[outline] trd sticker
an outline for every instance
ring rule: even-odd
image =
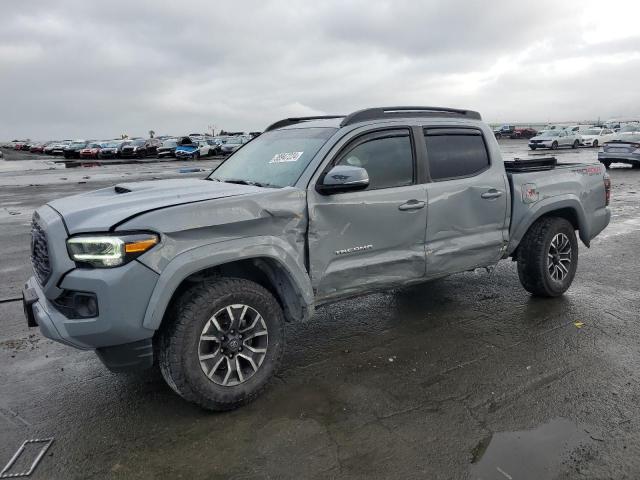
[[[282,153],[276,153],[273,157],[269,162],[270,164],[281,163],[295,162],[302,156],[304,152],[284,152]]]
[[[573,172],[583,175],[593,176],[594,175],[600,175],[602,171],[600,166],[592,166],[588,167],[573,169]]]
[[[532,183],[526,183],[528,184],[523,184],[521,188],[522,192],[522,199],[523,203],[528,204],[537,202],[539,199],[539,193],[537,189],[536,184]]]

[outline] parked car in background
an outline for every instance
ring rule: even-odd
[[[43,143],[35,143],[30,146],[29,151],[31,153],[43,153],[45,146],[45,144]]]
[[[89,142],[85,140],[75,140],[66,147],[63,152],[65,159],[74,158],[80,158],[80,151],[85,148],[86,148]]]
[[[640,168],[640,132],[634,133],[626,133],[619,138],[604,143],[598,154],[598,159],[608,170],[612,163],[619,163],[628,164],[635,168]]]
[[[536,136],[530,139],[528,145],[531,150],[535,150],[538,148],[547,148],[555,150],[563,146],[568,146],[576,149],[580,143],[580,136],[574,132],[561,129],[554,129],[552,130],[546,130],[541,132]]]
[[[161,158],[176,157],[175,152],[178,145],[177,139],[173,138],[172,139],[168,139],[163,142],[157,149],[157,158]]]
[[[67,148],[71,142],[69,141],[65,141],[56,143],[50,145],[45,148],[44,153],[56,156],[57,155],[63,155],[64,153],[65,148]]]
[[[119,150],[124,142],[122,141],[109,141],[103,143],[100,150],[98,154],[98,158],[103,159],[116,159],[119,155]]]
[[[120,155],[121,158],[143,158],[148,155],[146,141],[143,139],[136,139],[129,142],[121,148]]]
[[[624,140],[627,136],[632,135],[640,134],[640,123],[628,123],[620,128],[616,133],[615,138],[616,139]]]
[[[532,138],[537,135],[538,131],[530,127],[517,127],[514,131],[511,138],[519,139],[522,138],[528,139]]]
[[[162,145],[162,141],[158,139],[154,138],[149,138],[151,139],[146,140],[145,144],[147,155],[148,156],[156,156],[158,148]]]
[[[497,140],[506,137],[511,138],[512,135],[515,131],[516,127],[513,125],[503,125],[498,128],[494,130],[494,134]]]
[[[80,158],[92,158],[97,159],[101,150],[102,146],[100,143],[89,143],[86,147],[80,150],[79,154]]]
[[[581,132],[581,142],[584,146],[597,148],[598,146],[603,144],[608,141],[615,139],[615,132],[611,129],[598,127],[594,127]]]
[[[205,156],[211,156],[216,149],[205,140],[191,140],[190,144],[184,138],[180,145],[177,146],[175,153],[176,158],[181,158],[196,159]]]
[[[222,155],[229,155],[236,151],[250,140],[250,137],[239,136],[234,137],[229,137],[224,144],[220,145],[220,151]]]
[[[577,125],[572,125],[561,127],[568,132],[572,132],[576,134],[580,134],[583,132],[592,128],[594,128],[594,125],[586,125],[581,124]]]

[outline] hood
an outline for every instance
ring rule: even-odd
[[[52,201],[47,204],[62,215],[70,234],[86,232],[108,231],[118,223],[146,212],[183,204],[254,193],[263,190],[259,187],[210,181],[199,179],[172,179],[141,182],[123,183],[115,186]]]
[[[176,149],[176,151],[186,151],[190,152],[194,151],[198,149],[198,146],[196,145],[182,145],[175,147]]]

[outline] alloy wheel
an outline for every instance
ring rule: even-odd
[[[244,383],[258,371],[266,356],[268,345],[268,331],[265,321],[258,311],[250,306],[242,304],[233,304],[220,309],[205,323],[199,339],[198,354],[201,369],[208,379],[219,385],[226,386],[234,386]]]
[[[560,282],[564,281],[570,271],[572,259],[572,252],[570,240],[564,233],[558,233],[553,238],[550,244],[548,255],[547,267],[550,275],[553,280]]]

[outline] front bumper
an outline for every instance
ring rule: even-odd
[[[197,151],[190,152],[182,151],[176,151],[175,154],[176,158],[193,158],[197,153]]]
[[[37,298],[30,306],[34,319],[45,337],[83,350],[115,346],[152,338],[154,331],[143,328],[143,320],[150,297],[158,278],[157,274],[135,260],[126,265],[111,269],[74,269],[65,276],[59,286],[64,290],[90,292],[96,294],[100,312],[97,317],[80,319],[70,319],[58,310],[51,299],[46,296],[43,289],[34,276],[25,284],[25,292],[33,292]]]
[[[143,321],[151,295],[159,277],[157,273],[136,260],[119,267],[102,269],[77,268],[67,253],[66,246],[67,233],[59,213],[45,205],[37,210],[34,219],[45,233],[51,273],[42,284],[33,276],[26,283],[24,293],[25,314],[28,320],[32,314],[31,324],[36,323],[47,338],[84,350],[113,347],[151,339],[155,331],[143,327]],[[90,318],[74,319],[68,318],[53,303],[67,291],[89,292],[95,294],[98,304],[98,316]]]
[[[529,147],[542,148],[551,148],[553,141],[546,141],[538,143],[530,142],[529,143]]]

